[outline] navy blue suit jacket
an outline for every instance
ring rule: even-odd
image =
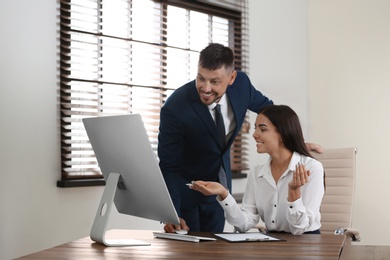
[[[231,190],[230,146],[239,132],[243,123],[248,109],[256,113],[265,106],[273,104],[274,103],[253,87],[247,75],[242,72],[237,72],[237,76],[233,84],[229,86],[226,91],[233,111],[236,124],[236,128],[226,147],[222,148],[218,140],[217,128],[207,106],[201,103],[194,80],[188,83],[174,91],[161,109],[160,120],[158,153],[160,161],[160,167],[178,214],[180,215],[180,208],[188,210],[198,206],[203,201],[207,200],[203,194],[189,189],[186,184],[193,180],[218,181],[218,173],[222,164],[226,172],[229,190]],[[209,196],[214,200],[215,196]]]

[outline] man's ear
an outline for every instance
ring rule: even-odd
[[[233,84],[235,80],[237,75],[237,71],[235,70],[233,70],[230,76],[229,86],[230,85],[232,85]]]

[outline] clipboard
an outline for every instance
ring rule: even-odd
[[[287,240],[283,239],[282,239],[272,236],[259,232],[254,232],[240,233],[233,232],[229,233],[214,233],[215,236],[229,242],[282,242]]]

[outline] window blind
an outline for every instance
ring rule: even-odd
[[[86,117],[117,115],[133,113],[141,114],[153,148],[157,150],[157,141],[159,122],[159,113],[164,102],[174,90],[189,81],[195,79],[199,52],[211,42],[221,43],[232,48],[236,56],[236,69],[246,71],[248,67],[247,16],[247,1],[209,1],[139,0],[60,0],[60,107],[62,174],[57,186],[64,187],[67,180],[103,179],[101,173],[81,120]],[[247,170],[247,136],[243,130],[234,143],[231,149],[233,173]]]

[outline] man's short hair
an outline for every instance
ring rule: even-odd
[[[199,61],[198,65],[208,70],[215,70],[219,69],[223,67],[227,70],[234,71],[234,53],[232,49],[221,44],[217,43],[211,43],[200,52]]]

